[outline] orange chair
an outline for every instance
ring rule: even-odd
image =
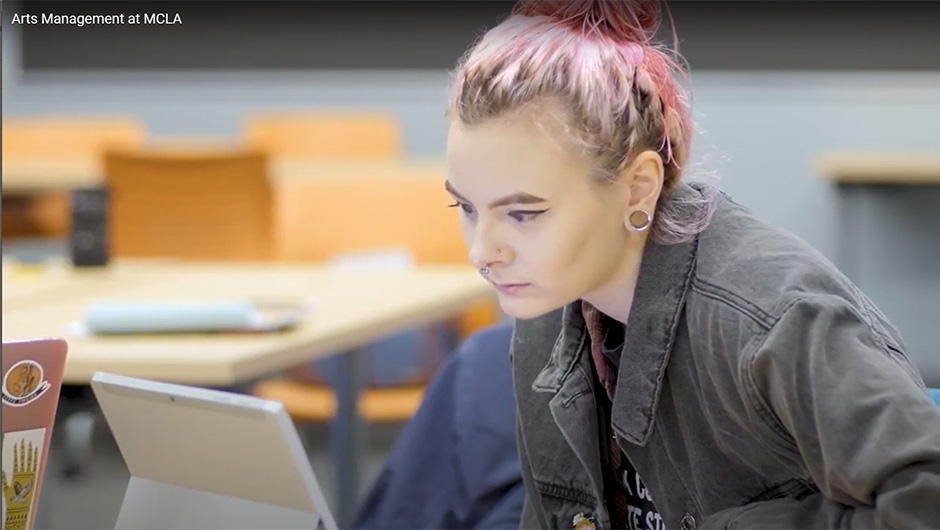
[[[459,214],[455,209],[446,207],[453,201],[443,187],[443,176],[422,171],[412,176],[400,175],[390,178],[355,173],[361,169],[353,165],[353,173],[314,179],[293,179],[278,186],[280,259],[292,261],[325,261],[342,254],[368,251],[376,249],[406,249],[418,263],[467,263],[467,251],[460,229]],[[493,303],[475,307],[459,319],[459,337],[465,338],[477,330],[498,322],[500,313],[498,307]]]
[[[146,129],[143,123],[135,116],[113,115],[44,114],[3,118],[2,127],[2,159],[5,164],[13,162],[28,163],[34,161],[41,163],[61,161],[99,159],[107,148],[132,147],[141,145],[146,136]],[[3,215],[3,237],[33,236],[46,237],[66,237],[70,224],[70,196],[67,190],[42,192],[25,196],[4,196]]]
[[[203,146],[193,149],[180,146],[166,146],[124,150],[109,150],[104,157],[107,182],[112,194],[109,227],[113,255],[121,257],[169,257],[204,260],[265,260],[274,258],[276,237],[274,192],[269,181],[267,155],[256,150],[223,147],[213,148]]]
[[[350,174],[344,177],[295,180],[283,183],[279,190],[281,259],[301,261],[325,261],[342,254],[383,249],[404,249],[410,251],[416,262],[465,263],[467,252],[461,237],[458,213],[447,207],[450,198],[443,188],[443,179],[424,176],[389,178]],[[327,386],[313,382],[308,373],[298,369],[290,376],[261,381],[254,389],[255,395],[281,401],[297,421],[329,421],[336,412],[336,398]],[[420,381],[393,388],[368,388],[360,397],[359,412],[369,422],[405,422],[415,413],[423,397],[424,385],[432,375],[429,370]],[[501,313],[495,303],[478,305],[455,321],[460,338],[498,321]]]
[[[19,157],[60,158],[98,156],[107,148],[140,146],[146,137],[146,128],[138,118],[131,116],[117,115],[113,116],[95,115],[46,115],[19,116],[4,118],[2,124],[2,156],[4,160]]]
[[[279,189],[282,259],[293,260],[325,261],[342,254],[385,248],[400,248],[410,250],[417,262],[467,263],[467,252],[461,234],[457,210],[447,207],[452,201],[444,189],[443,179],[424,176],[373,177],[367,174],[359,174],[360,167],[350,165],[351,171],[345,175],[307,179],[299,178],[283,181]]]
[[[253,388],[253,395],[281,402],[295,421],[323,423],[333,419],[338,409],[338,401],[331,388],[318,381],[309,382],[296,378],[296,372],[293,378],[286,377],[274,378],[262,381]],[[424,396],[426,384],[382,388],[368,388],[361,394],[357,405],[360,416],[370,423],[399,423],[407,421],[416,413]]]
[[[397,116],[382,112],[301,111],[297,112],[271,112],[259,113],[249,116],[243,124],[243,134],[249,144],[268,153],[273,157],[284,159],[348,160],[365,161],[398,161],[404,158],[403,128]]]

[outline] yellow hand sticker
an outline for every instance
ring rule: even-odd
[[[2,487],[7,506],[3,530],[26,530],[30,517],[39,463],[39,447],[35,447],[31,441],[27,445],[25,440],[20,440],[19,444],[14,444],[13,451],[13,473],[9,483],[6,472],[2,471]]]

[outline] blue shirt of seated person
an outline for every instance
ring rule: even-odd
[[[384,467],[365,498],[352,527],[361,529],[487,529],[518,528],[524,499],[524,493],[515,435],[515,404],[508,353],[510,348],[512,329],[510,325],[499,325],[482,330],[468,338],[442,365],[428,389],[418,412],[402,431]]]

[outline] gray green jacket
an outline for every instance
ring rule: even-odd
[[[866,297],[821,255],[794,236],[760,222],[748,210],[723,195],[711,225],[691,243],[666,246],[649,243],[644,256],[621,359],[610,426],[598,426],[596,406],[603,390],[596,385],[580,301],[537,319],[517,321],[511,351],[519,412],[518,441],[527,496],[521,528],[572,528],[575,515],[591,516],[598,529],[610,527],[604,499],[598,432],[611,432],[649,489],[666,528],[940,528],[940,411],[930,398],[897,330]],[[682,192],[699,193],[688,185]]]

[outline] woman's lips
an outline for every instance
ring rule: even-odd
[[[501,284],[493,283],[494,286],[500,293],[508,295],[517,295],[529,286],[531,284],[523,283],[513,283],[515,284],[505,283]]]

